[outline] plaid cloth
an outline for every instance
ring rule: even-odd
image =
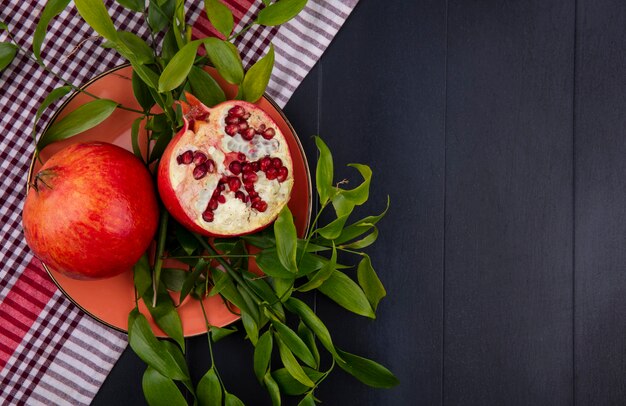
[[[21,226],[21,209],[25,194],[25,180],[34,146],[29,133],[37,107],[49,91],[63,83],[40,68],[25,55],[20,54],[0,77],[0,124],[4,134],[0,139],[0,212],[1,220],[0,269],[0,404],[60,404],[76,405],[89,404],[126,346],[126,335],[103,326],[75,307],[55,286],[25,244]],[[276,48],[275,69],[267,92],[281,105],[285,105],[294,91],[319,58],[359,0],[309,0],[307,7],[297,18],[280,27],[255,27],[235,41],[244,56],[244,65],[249,66],[265,52],[271,41]],[[82,42],[96,34],[80,18],[73,7],[68,7],[50,26],[42,52],[45,63],[77,85],[123,62],[115,53],[99,47],[100,40]],[[44,0],[8,1],[0,9],[0,21],[7,23],[17,42],[24,48],[29,49],[38,18],[45,4]],[[106,5],[118,29],[132,31],[146,39],[150,37],[140,14],[126,10],[112,0],[105,0]],[[253,20],[263,4],[258,0],[223,0],[233,10],[237,32]],[[202,1],[194,0],[188,7],[188,21],[196,21],[193,32],[196,37],[216,34],[202,11]],[[50,109],[42,116],[42,124],[49,120],[54,109]],[[8,41],[6,33],[0,33],[0,41]]]

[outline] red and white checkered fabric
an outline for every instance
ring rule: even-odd
[[[34,146],[29,134],[37,107],[50,90],[62,85],[61,81],[44,71],[21,52],[10,66],[0,76],[0,174],[0,228],[0,404],[25,404],[86,405],[90,403],[126,345],[126,335],[103,326],[77,308],[56,288],[24,242],[21,224],[21,209],[25,194],[25,180]],[[250,65],[265,52],[271,41],[276,50],[275,70],[267,91],[282,107],[319,58],[359,0],[309,0],[307,7],[297,18],[278,28],[256,26],[234,42],[244,55],[244,65]],[[75,52],[69,55],[76,45],[95,34],[80,18],[71,4],[51,23],[43,49],[43,60],[52,68],[77,85],[123,62],[115,52],[101,48],[98,41],[87,41]],[[8,1],[0,7],[0,21],[7,23],[17,42],[28,50],[40,14],[45,4],[44,0]],[[141,15],[124,9],[112,0],[105,0],[106,5],[118,29],[132,31],[145,39],[149,37]],[[253,21],[262,4],[260,0],[223,0],[231,9],[235,17],[236,31]],[[202,0],[187,1],[189,21],[194,21],[194,36],[203,36],[215,34],[202,9]],[[49,109],[41,118],[42,125],[50,119],[53,109]],[[7,33],[0,33],[0,41],[8,41]]]

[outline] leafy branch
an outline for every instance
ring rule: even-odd
[[[232,312],[240,316],[247,338],[254,347],[253,368],[260,385],[266,389],[273,404],[280,405],[284,396],[301,396],[300,406],[316,404],[315,391],[337,366],[367,385],[386,389],[398,384],[396,377],[385,367],[371,360],[349,353],[334,345],[329,329],[306,303],[306,296],[318,291],[351,313],[373,319],[378,305],[387,293],[364,250],[378,238],[377,224],[386,213],[390,202],[382,213],[347,224],[354,209],[368,201],[372,171],[367,165],[351,164],[363,180],[354,189],[347,189],[344,182],[334,183],[333,159],[330,150],[320,137],[315,137],[319,158],[316,170],[316,187],[321,205],[306,236],[298,237],[292,214],[287,207],[282,210],[272,227],[256,234],[227,239],[207,239],[186,230],[162,211],[154,256],[144,255],[134,267],[135,305],[128,318],[129,345],[147,365],[142,382],[145,398],[150,405],[187,405],[180,388],[185,388],[193,398],[193,403],[203,405],[239,405],[243,403],[224,386],[213,356],[213,343],[236,331],[236,327],[222,328],[210,324],[202,301],[209,296],[220,296]],[[269,82],[276,53],[271,43],[266,54],[245,72],[240,54],[231,41],[255,25],[276,26],[291,20],[306,6],[307,0],[263,0],[264,6],[255,21],[234,32],[233,12],[219,0],[204,0],[210,22],[224,39],[212,37],[191,39],[191,26],[186,23],[184,0],[150,0],[147,8],[143,0],[115,0],[121,5],[141,15],[149,28],[151,44],[134,34],[116,28],[102,0],[74,0],[78,13],[105,40],[101,46],[119,53],[133,68],[132,89],[141,110],[129,109],[139,115],[132,125],[131,138],[133,151],[149,167],[157,161],[182,123],[182,110],[176,103],[189,91],[209,107],[227,100],[224,92],[204,67],[209,62],[223,79],[239,88],[236,98],[254,102],[262,97]],[[69,4],[69,0],[48,0],[33,36],[33,56],[13,41],[0,44],[0,71],[8,66],[19,50],[65,83],[46,97],[37,112],[34,125],[48,107],[74,89],[94,98],[48,128],[36,142],[37,150],[96,126],[119,108],[130,109],[110,100],[98,98],[64,80],[42,63],[41,52],[48,25]],[[189,296],[198,302],[206,321],[210,360],[206,374],[194,386],[185,359],[185,343],[181,320],[177,309]],[[157,339],[146,317],[139,310],[140,299],[168,339]],[[163,263],[165,258],[175,258],[186,265],[186,269],[166,268]],[[139,145],[139,135],[142,124],[147,134],[147,152],[144,156]],[[361,258],[356,267],[338,262],[345,255]],[[320,226],[321,219],[331,216],[332,220]],[[197,56],[200,48],[205,48],[206,57]],[[7,30],[7,24],[0,23],[0,30]]]

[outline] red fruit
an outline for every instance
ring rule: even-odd
[[[282,166],[282,162],[280,158],[272,158],[271,161],[273,167],[277,169],[278,169]]]
[[[151,176],[142,162],[131,153],[119,147],[104,143],[71,144],[48,159],[33,178],[23,208],[23,223],[25,239],[37,257],[52,269],[75,279],[97,279],[111,277],[130,270],[152,242],[158,224],[159,210]],[[172,158],[172,164],[184,170],[190,170],[185,166],[178,166],[177,157],[184,151],[180,151]]]
[[[268,128],[262,132],[262,137],[268,140],[273,138],[274,137],[276,132],[275,131],[273,128]]]
[[[193,153],[193,163],[197,165],[206,162],[208,158],[207,157],[205,154],[199,151],[197,151]]]
[[[176,220],[192,231],[209,236],[231,236],[247,234],[262,229],[272,222],[289,199],[293,183],[291,155],[284,136],[269,116],[255,105],[241,101],[229,101],[209,109],[193,98],[187,97],[193,106],[183,105],[185,125],[169,144],[161,158],[158,170],[158,183],[160,195],[165,206]],[[189,150],[200,151],[207,156],[207,160],[199,165],[179,165],[177,157]],[[195,119],[197,114],[210,112],[205,122],[196,120],[197,128],[189,129],[188,122]],[[275,131],[271,142],[266,141],[262,136],[256,136],[257,130],[262,130],[264,134],[269,128]],[[277,177],[282,166],[286,168],[286,175],[280,183]],[[278,159],[279,166],[274,168],[272,159]],[[257,174],[261,169],[270,175],[261,176]],[[204,171],[202,165],[206,166],[206,172],[200,177]]]
[[[277,177],[276,179],[280,182],[282,183],[283,182],[287,179],[288,175],[288,170],[286,167],[282,167],[278,169]]]

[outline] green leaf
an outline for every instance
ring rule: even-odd
[[[126,8],[136,12],[143,12],[145,9],[145,2],[142,0],[116,0],[116,2]]]
[[[277,295],[283,302],[289,298],[293,290],[294,280],[293,276],[290,278],[273,278],[274,289]]]
[[[284,267],[278,257],[277,249],[266,249],[259,253],[256,257],[256,262],[259,267],[265,274],[274,278],[289,278],[293,277],[293,273],[292,273]]]
[[[173,90],[182,84],[192,68],[200,41],[192,41],[177,52],[165,68],[159,79],[158,89],[161,93]]]
[[[282,265],[288,270],[293,273],[296,273],[298,269],[296,260],[297,244],[297,234],[292,214],[287,206],[285,205],[279,214],[274,224],[274,234],[275,234],[278,257]]]
[[[308,0],[281,0],[268,6],[260,11],[255,22],[258,24],[268,26],[275,26],[280,25],[288,21],[298,15],[301,10],[306,6]]]
[[[0,32],[1,32],[8,29],[8,28],[7,24],[2,21],[0,21]]]
[[[133,33],[125,31],[119,31],[118,34],[120,41],[128,47],[135,57],[137,62],[141,64],[151,64],[154,60],[154,55],[152,50],[144,40]]]
[[[305,292],[315,289],[322,285],[333,273],[337,268],[336,258],[337,260],[337,252],[336,248],[333,243],[333,249],[332,253],[331,258],[320,270],[311,277],[310,277],[308,282],[302,285],[298,289],[298,291]]]
[[[216,286],[223,284],[223,286],[220,290],[220,294],[229,301],[236,306],[243,312],[248,312],[248,307],[246,303],[234,285],[230,277],[223,272],[216,269],[212,270],[212,276]],[[221,282],[223,278],[225,281]]]
[[[102,0],[75,0],[76,7],[79,13],[86,22],[99,34],[106,39],[119,45],[119,40],[117,31]]]
[[[230,393],[226,393],[225,398],[225,406],[245,406],[245,405],[239,398],[234,395]]]
[[[340,236],[344,226],[349,216],[350,215],[345,215],[339,217],[325,226],[316,230],[316,232],[324,238],[331,240],[336,238]]]
[[[282,402],[281,401],[281,395],[279,386],[273,378],[270,372],[267,372],[263,378],[263,382],[265,385],[272,401],[272,406],[280,406]]]
[[[273,232],[266,228],[264,231],[254,234],[240,237],[249,244],[253,245],[259,248],[265,249],[275,247],[276,243],[274,237]]]
[[[317,364],[315,359],[304,341],[290,328],[286,325],[278,321],[273,321],[272,323],[281,341],[290,349],[292,353],[312,368],[317,368]]]
[[[304,385],[292,377],[285,367],[272,372],[272,376],[278,385],[281,391],[287,395],[294,396],[300,395],[311,389]],[[307,367],[303,367],[303,370],[312,381],[318,381],[324,374],[320,372]]]
[[[366,236],[362,239],[353,242],[349,244],[345,244],[341,245],[342,248],[353,249],[362,249],[368,247],[376,241],[378,237],[378,230],[375,226],[371,233]]]
[[[333,355],[335,359],[341,359],[336,351],[329,332],[327,328],[321,320],[306,303],[291,296],[285,303],[286,307],[292,312],[298,314],[301,319],[313,332],[317,337],[321,344]]]
[[[158,137],[157,141],[154,145],[150,154],[149,163],[153,162],[161,158],[162,155],[172,138],[172,132],[173,131],[169,130],[165,133],[160,133]]]
[[[246,73],[242,84],[244,99],[249,102],[254,103],[262,97],[266,89],[270,79],[274,63],[275,54],[273,45],[270,43],[270,48],[267,54],[256,62]]]
[[[32,47],[34,56],[39,60],[41,60],[41,49],[50,21],[64,10],[69,3],[69,0],[49,0],[46,4],[40,18],[33,35],[33,42]]]
[[[180,292],[182,288],[184,282],[186,278],[189,274],[189,272],[183,269],[171,268],[162,268],[161,281],[167,289],[171,291]]]
[[[188,372],[183,370],[167,349],[163,343],[156,339],[152,330],[145,317],[135,309],[129,314],[129,328],[128,332],[130,345],[133,350],[143,361],[166,377],[177,380],[189,380]]]
[[[199,244],[196,238],[186,229],[182,226],[176,223],[175,231],[175,235],[177,240],[187,255],[192,255],[195,250],[199,248]]]
[[[14,44],[7,42],[0,42],[0,73],[12,62],[16,55],[18,48]]]
[[[138,63],[136,63],[131,60],[131,64],[133,69],[133,72],[137,74],[145,84],[151,88],[156,90],[158,83],[159,78],[158,74],[148,67],[145,66]]]
[[[143,160],[143,158],[139,144],[138,140],[139,136],[139,131],[141,123],[145,117],[139,117],[133,121],[131,128],[131,142],[134,155],[139,159]]]
[[[184,336],[182,328],[182,323],[179,315],[169,295],[165,289],[161,288],[158,293],[156,306],[152,307],[152,292],[149,290],[143,297],[144,302],[155,322],[166,334],[177,342],[180,347],[184,350],[185,346]]]
[[[369,190],[372,174],[372,172],[369,166],[360,164],[349,164],[348,166],[356,168],[360,173],[364,180],[360,185],[355,188],[351,190],[342,190],[341,195],[347,200],[352,203],[356,205],[360,205],[364,203],[368,200],[369,194]]]
[[[180,298],[179,302],[182,303],[189,293],[190,293],[199,277],[207,268],[208,264],[204,259],[200,259],[197,263],[192,272],[188,274],[187,278],[185,280],[181,289]]]
[[[179,50],[178,44],[176,38],[176,33],[173,29],[169,29],[166,33],[163,40],[162,49],[162,58],[166,61],[170,61],[171,59]]]
[[[152,280],[152,276],[147,254],[143,254],[142,256],[134,266],[133,270],[134,282],[135,289],[137,290],[137,295],[141,297],[149,290],[151,290]]]
[[[315,384],[304,371],[301,365],[297,361],[290,349],[280,340],[277,340],[279,351],[280,357],[283,364],[291,376],[304,385],[310,387],[314,387]]]
[[[364,293],[361,289],[355,282],[342,272],[336,270],[323,284],[319,286],[318,290],[344,308],[356,314],[374,319],[375,315],[371,306]]]
[[[176,385],[173,380],[160,374],[157,370],[149,366],[148,366],[143,376],[142,382],[142,386],[145,398],[147,402],[150,406],[186,406],[187,402]]]
[[[96,126],[102,122],[112,114],[118,104],[114,101],[106,99],[98,99],[82,105],[60,120],[51,125],[38,142],[37,148],[41,150],[46,146],[53,142],[62,140],[83,132]]]
[[[258,341],[258,335],[259,331],[258,326],[253,317],[247,312],[241,312],[241,318],[243,325],[248,337],[254,346],[256,346]]]
[[[349,216],[352,212],[356,205],[351,201],[343,194],[343,190],[339,188],[333,188],[333,194],[331,198],[332,200],[332,204],[338,217],[345,216]]]
[[[319,156],[316,169],[316,187],[320,200],[320,204],[322,205],[326,204],[333,194],[333,170],[334,172],[332,155],[328,147],[320,137],[316,136],[315,138],[315,142],[319,151]]]
[[[378,304],[382,298],[386,297],[386,291],[372,266],[371,261],[369,256],[365,255],[360,262],[357,269],[357,276],[359,284],[363,290],[374,311],[376,311]]]
[[[189,371],[187,363],[185,356],[182,351],[180,346],[173,342],[169,340],[162,340],[161,343],[165,352],[167,352],[171,357],[177,364],[187,377],[189,377]],[[184,382],[186,387],[190,379],[186,379],[182,381]]]
[[[313,392],[309,392],[298,404],[298,406],[315,406],[315,402]]]
[[[148,24],[154,33],[162,31],[166,27],[167,27],[170,21],[166,13],[160,6],[160,2],[157,0],[150,0],[148,10]]]
[[[199,405],[202,406],[206,406],[221,405],[223,394],[221,385],[214,367],[211,367],[206,374],[202,377],[198,383],[196,391]]]
[[[217,342],[222,339],[238,331],[238,329],[234,326],[231,328],[223,328],[215,326],[211,326],[211,338],[213,342]]]
[[[360,381],[371,387],[380,388],[390,388],[399,384],[398,379],[385,367],[371,360],[340,350],[338,351],[343,361],[338,361],[337,364],[344,370],[355,377]]]
[[[35,118],[33,125],[33,133],[32,131],[33,138],[36,142],[36,125],[44,111],[53,103],[68,94],[72,90],[71,86],[63,86],[53,90],[48,94],[39,107],[36,113]]]
[[[389,208],[390,202],[389,196],[388,196],[385,210],[381,214],[374,216],[369,216],[362,219],[344,228],[340,236],[334,240],[336,244],[342,244],[355,238],[361,235],[366,232],[379,222],[383,218],[387,212]]]
[[[273,339],[272,335],[270,331],[267,331],[263,334],[262,334],[258,341],[254,351],[254,357],[253,368],[256,376],[259,381],[262,382],[267,373],[270,363],[273,346]]]
[[[224,37],[228,37],[231,33],[234,25],[233,15],[228,7],[218,0],[205,0],[204,3],[208,18],[211,23]]]
[[[216,38],[211,37],[201,40],[203,41],[209,58],[222,77],[231,84],[239,84],[242,82],[244,74],[242,63],[238,52],[231,43]]]
[[[315,342],[315,337],[313,333],[304,323],[305,322],[300,321],[298,325],[298,329],[297,334],[308,347],[315,360],[315,365],[319,367],[320,361],[320,356],[319,351]]]
[[[202,69],[192,65],[188,78],[192,91],[193,95],[197,97],[201,102],[207,106],[211,107],[226,100],[226,97],[222,89],[212,76]]]

